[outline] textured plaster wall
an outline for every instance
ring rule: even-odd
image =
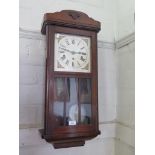
[[[131,35],[130,38],[133,37],[133,39],[124,46],[119,47],[116,51],[117,55],[117,82],[118,96],[117,109],[116,132],[116,136],[115,149],[116,155],[134,155],[135,151],[135,140],[134,142],[135,136],[135,86],[135,50],[134,35]],[[120,42],[116,43],[119,44],[119,43]]]
[[[66,0],[45,0],[47,1],[39,0],[20,0],[20,10],[19,8],[20,16],[20,27],[24,29],[36,31],[36,30],[40,31],[42,21],[44,13],[60,11],[65,9],[82,11],[86,13],[91,17],[101,22],[101,31],[99,34],[99,39],[102,40],[112,42],[114,41],[114,20],[113,16],[115,11],[115,0]]]
[[[115,38],[115,41],[117,41],[131,34],[135,31],[135,4],[134,6],[135,0],[117,0],[117,2],[115,4],[115,11],[116,9],[115,16],[115,36],[114,34]]]

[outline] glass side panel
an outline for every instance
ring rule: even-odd
[[[54,116],[55,122],[54,120],[55,126],[61,126],[65,125],[64,114],[65,116],[64,112],[65,114],[64,108],[65,110],[65,103],[64,101],[66,100],[65,87],[65,79],[63,78],[55,78],[54,81],[54,104],[53,108],[54,112]]]
[[[79,101],[81,108],[81,124],[90,124],[91,122],[91,80],[89,79],[84,78],[82,79],[83,78],[79,79]]]
[[[54,81],[54,104],[53,109],[55,122],[55,126],[62,126],[73,125],[86,124],[90,124],[91,122],[91,81],[90,79],[74,78],[55,78]]]

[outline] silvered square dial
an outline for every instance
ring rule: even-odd
[[[58,71],[77,72],[84,72],[89,73],[91,69],[90,66],[91,66],[90,57],[90,38],[88,37],[79,36],[64,34],[56,33],[55,36],[55,41],[54,60],[54,71]]]

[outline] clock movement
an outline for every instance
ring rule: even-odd
[[[71,147],[76,146],[81,146],[85,144],[85,140],[88,140],[93,138],[100,134],[98,120],[98,87],[97,54],[97,34],[100,29],[100,22],[94,20],[84,13],[82,12],[71,10],[64,10],[60,12],[50,13],[45,13],[41,31],[46,37],[47,53],[46,64],[46,74],[45,97],[44,127],[41,131],[42,136],[47,142],[52,143],[55,148]]]

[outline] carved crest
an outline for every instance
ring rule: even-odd
[[[72,19],[76,20],[77,19],[81,16],[80,13],[74,11],[70,11],[69,13],[68,11],[68,15],[72,17]]]
[[[61,10],[63,11],[52,13],[47,13],[44,15],[44,19],[41,32],[43,33],[41,34],[46,34],[46,26],[49,25],[66,26],[64,27],[78,28],[80,29],[99,32],[101,26],[100,22],[97,21],[91,18],[86,14],[82,12],[73,10]]]

